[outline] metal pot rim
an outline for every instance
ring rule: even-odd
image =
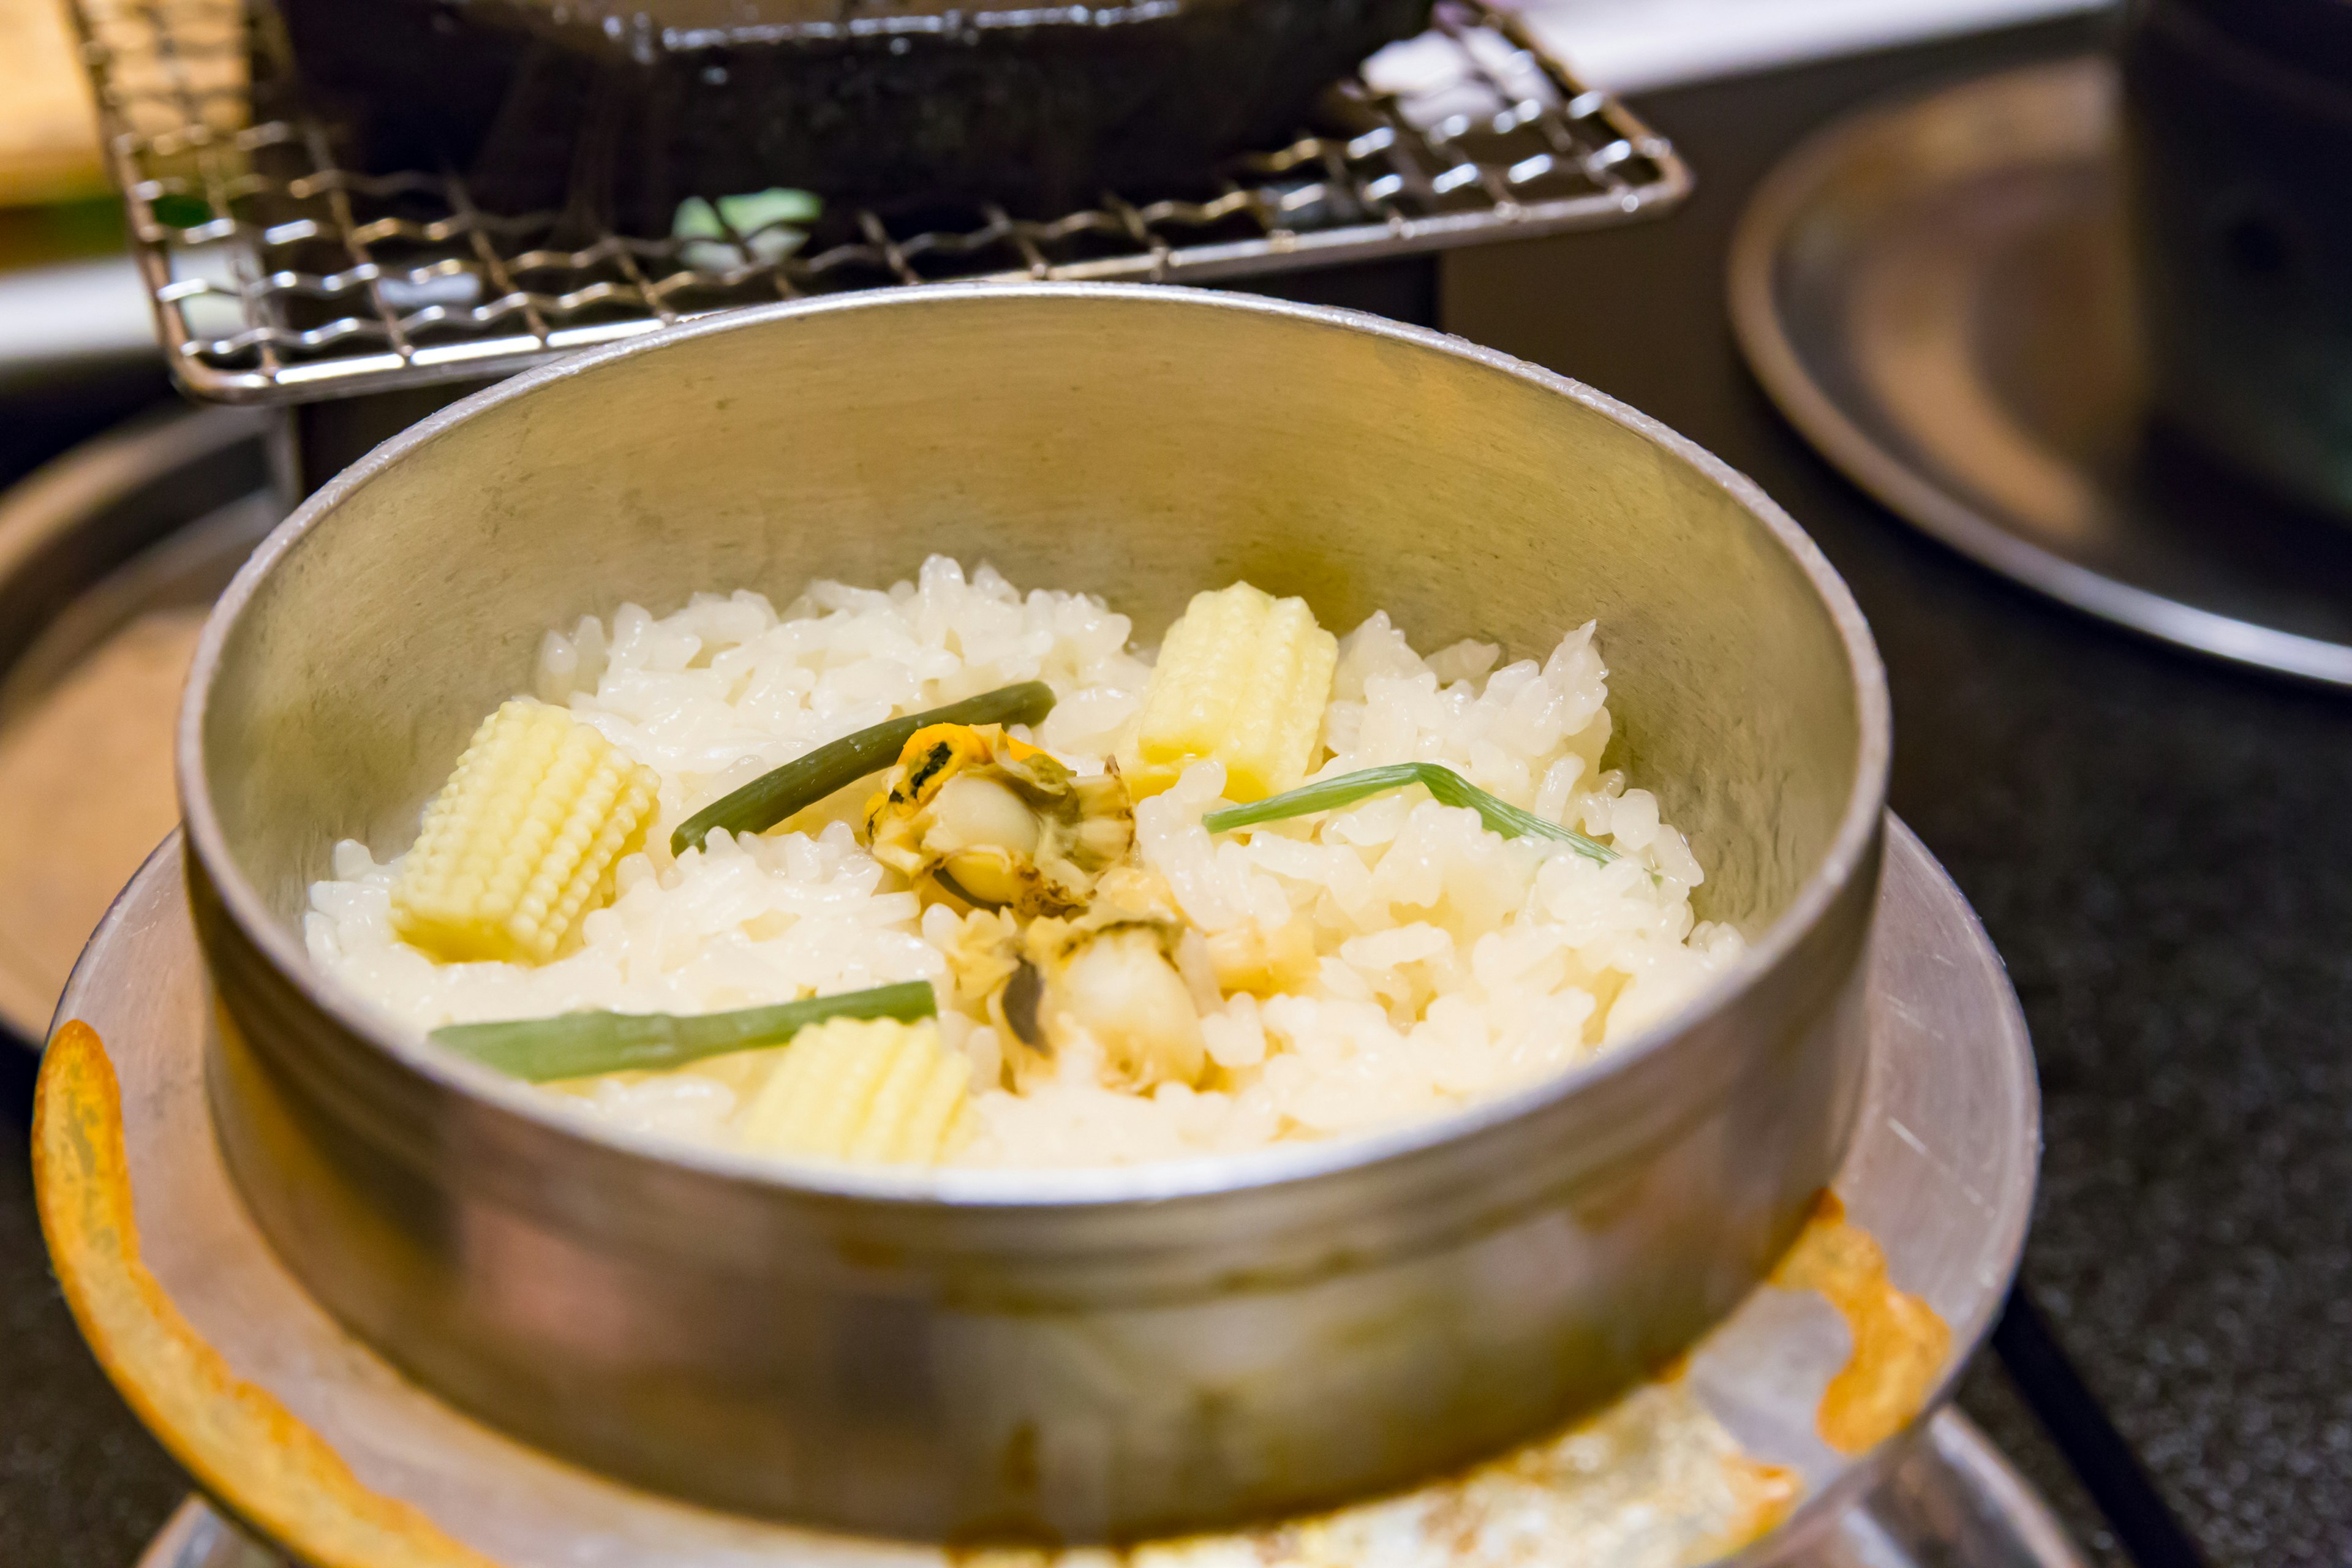
[[[544,1131],[732,1181],[845,1199],[911,1205],[1058,1209],[1198,1197],[1296,1184],[1410,1157],[1528,1117],[1635,1068],[1709,1017],[1727,1012],[1780,966],[1853,880],[1875,864],[1891,757],[1891,706],[1883,664],[1864,616],[1840,575],[1801,528],[1750,479],[1666,426],[1580,382],[1457,337],[1360,312],[1243,294],[1152,284],[984,283],[844,294],[743,310],[590,351],[522,373],[440,410],[376,447],[310,497],[257,547],[215,607],[199,643],[178,721],[175,769],[188,847],[237,930],[303,996],[342,1028],[440,1088],[536,1123]],[[1566,1072],[1456,1110],[1366,1132],[1262,1151],[1097,1169],[898,1171],[786,1162],[696,1147],[586,1121],[529,1086],[384,1028],[375,1010],[313,967],[302,942],[273,916],[231,856],[201,765],[205,713],[226,640],[265,578],[310,532],[375,477],[459,424],[545,387],[636,355],[662,353],[692,340],[835,312],[970,308],[976,300],[1041,299],[1118,300],[1247,312],[1372,335],[1469,362],[1567,397],[1651,442],[1730,495],[1795,561],[1834,624],[1846,653],[1860,740],[1853,786],[1827,850],[1789,906],[1751,944],[1742,964],[1609,1054]]]

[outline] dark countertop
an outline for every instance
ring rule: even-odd
[[[1689,208],[1659,225],[1448,257],[1434,286],[1450,329],[1579,376],[1666,421],[1753,476],[1808,527],[1854,588],[1887,655],[1897,715],[1895,805],[1953,870],[2008,959],[2035,1035],[2044,1081],[2047,1151],[2028,1277],[2056,1337],[2211,1562],[2260,1566],[2352,1563],[2352,920],[2351,696],[2305,689],[2177,655],[2040,601],[1913,533],[1841,479],[1781,423],[1740,365],[1722,305],[1724,250],[1744,195],[1782,150],[1839,106],[1891,88],[2078,47],[2095,35],[2070,23],[1651,95],[1641,106],[1689,153],[1702,182]],[[185,1484],[114,1397],[79,1344],[46,1270],[19,1143],[0,1165],[0,1555],[58,1568],[126,1568]],[[1989,1355],[1971,1373],[1962,1401],[2042,1485],[2103,1564],[2127,1561],[2009,1374]],[[153,392],[135,380],[46,400],[39,422],[0,408],[0,481]],[[1423,315],[1431,284],[1426,268],[1402,279],[1359,278],[1312,292]],[[2063,1401],[2025,1367],[2029,1396]]]

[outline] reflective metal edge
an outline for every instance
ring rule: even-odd
[[[2352,685],[2352,647],[2219,614],[2114,578],[2037,545],[1873,438],[1813,374],[1781,316],[1775,284],[1776,269],[1801,219],[1835,184],[1843,167],[1923,121],[1948,114],[1956,101],[2001,91],[2106,91],[2112,69],[2102,57],[2028,67],[1863,109],[1806,139],[1761,184],[1737,226],[1730,252],[1727,291],[1735,334],[1753,373],[1780,411],[1830,461],[1885,506],[1946,544],[2002,575],[2094,616],[2164,641],[2219,658],[2320,682]]]

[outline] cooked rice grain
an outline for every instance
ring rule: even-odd
[[[1202,763],[1137,809],[1138,849],[1203,932],[1242,942],[1303,926],[1316,953],[1311,980],[1286,994],[1214,1000],[1203,1017],[1211,1087],[1163,1085],[1146,1098],[1074,1081],[976,1092],[963,1164],[1077,1166],[1129,1163],[1324,1138],[1436,1112],[1576,1066],[1674,1008],[1740,955],[1737,931],[1694,920],[1688,900],[1701,869],[1651,795],[1601,766],[1611,731],[1605,673],[1590,624],[1569,633],[1547,658],[1500,665],[1496,646],[1465,641],[1423,658],[1382,613],[1343,638],[1318,777],[1413,759],[1444,763],[1501,798],[1613,843],[1624,858],[1605,866],[1532,837],[1507,841],[1416,790],[1213,839],[1201,818],[1221,803],[1222,768]],[[821,581],[779,613],[759,594],[706,595],[662,618],[634,605],[544,638],[534,684],[662,778],[651,847],[620,864],[613,904],[586,917],[576,948],[545,965],[436,963],[392,936],[388,896],[399,867],[349,841],[335,847],[333,879],[315,883],[304,930],[313,958],[408,1031],[574,1010],[707,1013],[919,978],[939,987],[946,1040],[971,1058],[974,1086],[998,1084],[1003,1049],[978,1007],[956,999],[943,954],[956,922],[866,856],[847,823],[872,786],[856,785],[764,837],[712,834],[705,848],[671,859],[668,832],[695,809],[814,746],[889,718],[1033,679],[1051,683],[1059,704],[1030,738],[1089,773],[1117,749],[1138,711],[1150,666],[1128,649],[1131,624],[1090,595],[1016,590],[997,573],[932,557],[915,580],[879,592]],[[737,1096],[724,1063],[705,1071],[612,1077],[566,1089],[592,1115],[670,1137],[720,1142]]]

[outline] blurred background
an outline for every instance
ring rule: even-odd
[[[1811,532],[1856,591],[1885,652],[1897,708],[1894,805],[1954,873],[2004,955],[2033,1029],[2046,1102],[2043,1182],[2022,1285],[1961,1401],[2050,1500],[2091,1563],[2347,1564],[2352,1553],[2352,5],[2325,0],[1528,0],[1492,11],[1444,3],[1440,31],[1382,51],[1305,142],[1174,175],[1140,158],[1133,204],[1032,187],[974,207],[781,188],[709,203],[662,188],[593,211],[563,189],[537,229],[446,228],[446,194],[319,179],[334,156],[380,174],[415,131],[386,112],[352,146],[250,135],[245,45],[204,44],[241,13],[218,0],[0,0],[0,1015],[1,1122],[21,1136],[47,1007],[110,896],[172,824],[167,719],[203,609],[259,533],[339,466],[447,398],[547,354],[756,298],[1005,271],[1198,279],[1430,323],[1580,378],[1666,422],[1752,476]],[[21,1155],[7,1154],[0,1184],[0,1556],[60,1565],[131,1563],[187,1489],[88,1359],[48,1278]],[[317,5],[286,7],[297,52],[323,62]],[[92,66],[115,94],[110,160],[92,103]]]

